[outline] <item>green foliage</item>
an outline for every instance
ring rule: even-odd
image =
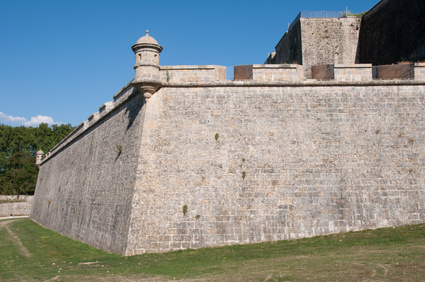
[[[246,176],[246,172],[244,170],[242,173],[242,177],[244,180]]]
[[[216,133],[215,135],[215,139],[218,143],[219,141],[218,142],[219,137],[219,133]]]
[[[35,154],[40,149],[46,153],[51,150],[54,146],[70,133],[75,128],[70,125],[53,125],[50,127],[46,124],[41,124],[37,127],[14,127],[6,125],[0,125],[0,194],[33,194],[38,173],[38,170],[35,164]]]
[[[187,204],[186,206],[185,204],[183,207],[183,215],[186,215],[188,208]]]
[[[363,12],[361,13],[352,13],[348,14],[348,16],[357,17],[361,18],[363,15],[367,13],[368,12]]]

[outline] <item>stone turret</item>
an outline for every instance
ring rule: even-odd
[[[163,49],[158,43],[155,39],[149,36],[149,32],[147,29],[146,35],[140,38],[135,45],[132,46],[132,49],[135,54],[135,63],[134,67],[135,71],[135,77],[132,84],[138,88],[139,92],[143,94],[146,99],[149,99],[162,85],[160,80],[159,69],[159,55]]]
[[[44,156],[44,152],[42,150],[38,150],[40,151],[36,152],[36,166],[39,168],[41,164],[42,158]]]

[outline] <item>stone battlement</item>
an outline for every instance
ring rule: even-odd
[[[370,64],[332,65],[312,66],[312,79],[305,79],[303,65],[291,64],[262,64],[234,66],[234,80],[226,80],[226,67],[214,65],[200,65],[160,66],[160,77],[164,87],[175,86],[185,87],[208,86],[220,86],[225,87],[240,86],[287,86],[305,86],[340,85],[346,83],[357,83],[371,85],[403,84],[416,81],[421,82],[425,81],[425,63],[413,63],[407,64],[376,66]],[[133,95],[138,94],[131,82],[113,96],[114,100],[103,104],[98,111],[92,114],[71,133],[40,159],[42,163],[58,152],[64,147],[104,118]]]
[[[410,63],[406,64],[386,65],[376,66],[372,66],[372,64],[361,64],[341,65],[335,64],[319,66],[312,66],[312,79],[323,80],[348,81],[364,81],[362,82],[370,81],[374,79],[387,80],[410,79],[412,80],[423,81],[425,80],[425,63]]]
[[[192,66],[186,65],[182,66],[160,66],[160,77],[163,82],[172,83],[197,82],[212,82],[226,80],[226,67],[222,66],[212,65],[207,65],[203,66],[195,65]]]

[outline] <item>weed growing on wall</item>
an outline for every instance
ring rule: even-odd
[[[166,79],[168,83],[170,79],[169,71],[167,67],[166,72]]]
[[[188,208],[187,204],[186,206],[185,204],[183,207],[183,215],[185,216],[187,212]]]

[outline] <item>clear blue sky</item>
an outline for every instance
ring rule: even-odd
[[[104,103],[113,100],[113,96],[134,77],[132,45],[149,29],[151,34],[164,48],[160,58],[160,65],[204,65],[208,64],[228,66],[263,63],[285,32],[290,24],[300,11],[344,11],[347,7],[351,13],[366,11],[373,7],[380,0],[299,0],[295,1],[277,0],[250,1],[246,0],[165,0],[157,1],[127,0],[0,0],[0,123],[18,126],[23,124],[36,126],[40,121],[78,125],[85,120]]]

